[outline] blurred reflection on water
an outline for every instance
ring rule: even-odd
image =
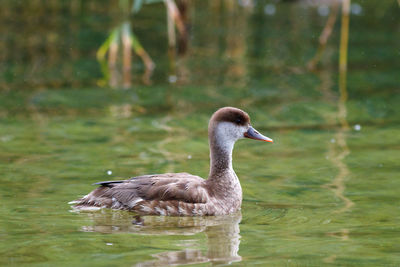
[[[348,211],[355,203],[345,196],[345,191],[346,187],[345,185],[346,179],[349,179],[350,172],[346,163],[344,162],[346,157],[350,154],[350,150],[347,145],[346,136],[349,130],[349,127],[347,119],[347,110],[346,103],[348,99],[347,84],[347,62],[348,46],[349,30],[350,0],[344,0],[343,3],[342,13],[341,34],[339,56],[339,89],[340,95],[338,99],[338,106],[337,117],[340,123],[340,125],[335,136],[330,143],[328,155],[329,158],[338,169],[338,174],[335,178],[327,187],[330,187],[336,196],[344,202],[344,206],[335,212],[339,213]]]

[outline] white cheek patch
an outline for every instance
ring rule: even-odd
[[[247,128],[248,127],[242,126],[238,126],[232,123],[228,122],[221,122],[217,125],[216,130],[216,140],[219,146],[220,147],[227,151],[231,151],[233,148],[234,143],[239,139],[244,138],[244,133],[246,132]]]

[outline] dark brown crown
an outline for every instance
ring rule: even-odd
[[[249,115],[245,112],[237,108],[231,107],[223,107],[216,111],[213,115],[211,119],[212,121],[219,122],[230,122],[242,126],[247,125],[250,123],[250,119]]]

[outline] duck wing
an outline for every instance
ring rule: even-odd
[[[209,195],[205,184],[205,180],[200,177],[185,173],[168,173],[162,174],[147,175],[134,177],[128,180],[112,181],[107,181],[96,183],[101,186],[76,202],[75,208],[88,207],[106,207],[120,209],[136,210],[138,205],[148,205],[151,203],[158,206],[161,202],[165,202],[179,204],[176,202],[193,203],[205,203],[209,200]]]

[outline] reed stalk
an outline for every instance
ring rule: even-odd
[[[337,0],[333,5],[333,6],[323,30],[319,38],[319,45],[316,53],[314,57],[309,61],[307,65],[308,69],[313,70],[315,70],[316,67],[319,61],[320,61],[324,51],[325,51],[326,45],[332,32],[334,26],[337,19],[337,16],[339,8],[339,3]]]
[[[165,0],[164,2],[167,8],[166,7],[167,22],[168,42],[170,50],[171,49],[175,49],[176,45],[176,35],[174,23],[174,14],[173,16],[174,9],[173,7],[169,7],[172,5],[170,0]]]
[[[339,119],[341,123],[344,128],[349,129],[348,124],[346,119],[347,115],[347,110],[345,106],[345,102],[347,101],[348,95],[346,85],[347,87],[347,62],[348,48],[349,28],[349,24],[350,16],[349,18],[350,8],[350,0],[342,0],[342,8],[341,31],[340,37],[339,60],[339,90],[340,92]]]
[[[150,84],[150,77],[155,67],[155,64],[151,58],[141,44],[134,34],[132,33],[130,37],[131,39],[131,43],[132,47],[135,52],[141,59],[142,60],[145,67],[145,70],[142,77],[142,81],[146,84]]]
[[[172,20],[175,24],[180,34],[185,35],[186,31],[186,28],[184,24],[183,20],[181,16],[178,8],[176,4],[173,0],[164,0],[167,10],[167,12],[172,19]]]
[[[171,81],[176,81],[176,41],[176,36],[175,25],[178,30],[181,37],[186,35],[186,30],[178,8],[173,0],[163,0],[166,7],[167,19],[168,43],[168,53],[170,65],[170,75]]]
[[[108,60],[108,66],[110,75],[109,78],[109,83],[111,87],[116,87],[118,84],[118,77],[117,79],[118,74],[117,67],[116,68],[119,46],[119,42],[118,40],[120,35],[120,31],[121,30],[117,29],[109,45]]]
[[[123,87],[125,88],[129,88],[131,84],[131,69],[132,45],[131,30],[130,32],[131,27],[129,22],[126,22],[122,24],[122,36],[121,36],[123,51],[122,59],[123,61]]]

